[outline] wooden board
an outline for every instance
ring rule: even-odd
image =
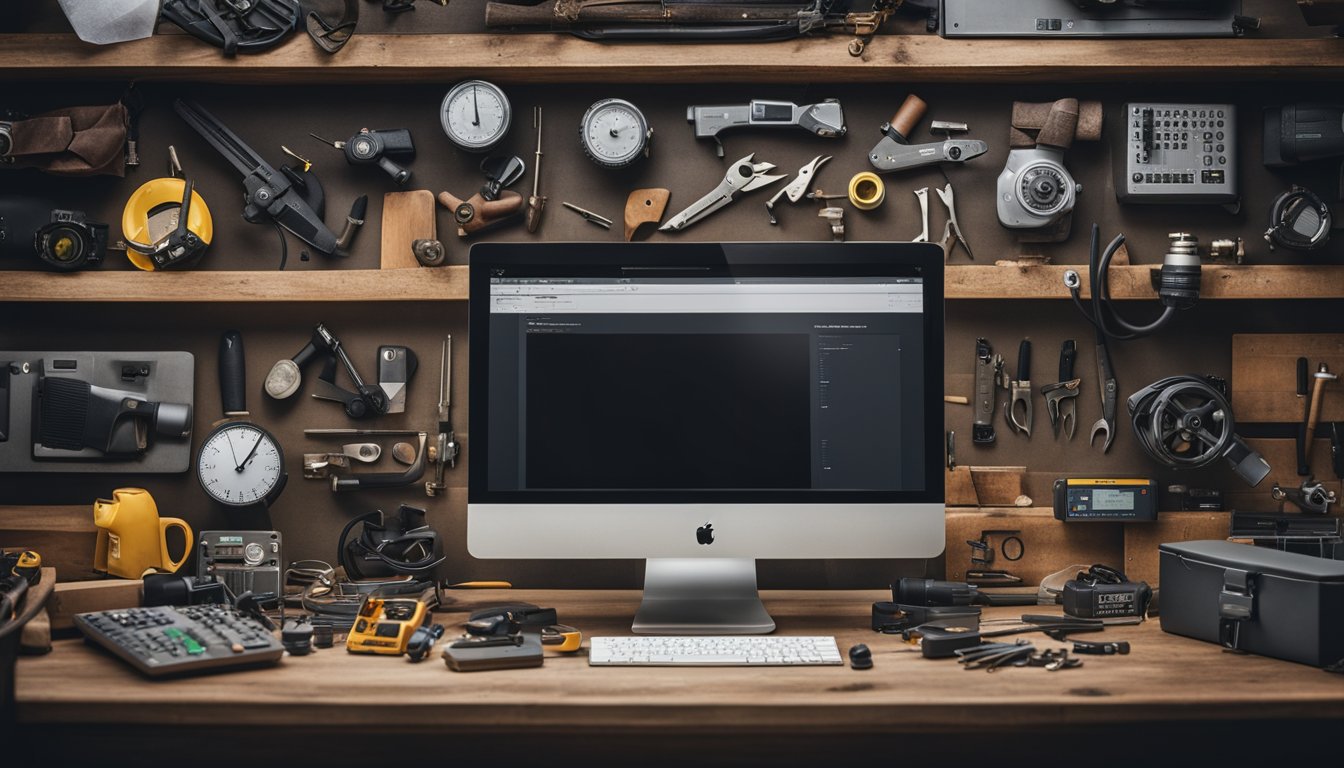
[[[1309,375],[1315,372],[1320,362],[1326,362],[1331,373],[1344,374],[1344,334],[1235,334],[1232,338],[1232,372],[1231,385],[1235,415],[1238,422],[1280,422],[1299,423],[1303,421],[1304,399],[1297,397],[1296,361],[1299,356],[1309,359]],[[1326,384],[1322,401],[1321,423],[1344,420],[1344,382],[1335,381]],[[1309,392],[1313,382],[1309,377]]]
[[[1230,528],[1231,512],[1160,512],[1156,522],[1147,524],[1135,523],[1124,525],[1124,571],[1129,578],[1136,581],[1145,581],[1155,588],[1159,585],[1159,545],[1163,543],[1211,539],[1226,539]]]
[[[1160,69],[1163,79],[1230,81],[1293,79],[1307,81],[1344,77],[1344,52],[1334,39],[1217,39],[1096,41],[1059,39],[1046,44],[990,39],[944,39],[935,35],[878,35],[861,57],[849,56],[845,35],[816,35],[800,40],[742,45],[680,43],[674,46],[604,45],[561,34],[355,35],[338,56],[326,56],[301,33],[259,56],[222,57],[217,49],[183,35],[157,35],[148,39],[100,47],[81,43],[71,34],[0,34],[0,78],[24,79],[89,78],[263,83],[444,82],[482,76],[499,82],[720,83],[728,71],[735,82],[810,83],[825,77],[842,82],[1032,82],[1046,75],[1053,81],[1122,81],[1148,77]]]
[[[1121,523],[1065,523],[1055,520],[1051,508],[1017,508],[949,509],[946,516],[946,542],[945,563],[947,579],[957,581],[965,580],[965,570],[972,568],[1002,569],[1021,577],[1028,586],[1039,584],[1044,577],[1070,565],[1100,563],[1119,567],[1124,554]],[[995,552],[994,561],[987,567],[970,563],[971,548],[964,542],[979,539],[985,530],[1017,530],[1023,544],[1022,558],[1016,561],[1006,561],[1001,550]],[[997,545],[1004,536],[994,536],[991,541]]]
[[[10,271],[0,272],[0,284],[8,301],[105,302],[322,302],[345,301],[450,301],[467,299],[467,266],[447,266],[424,270],[383,270],[223,271],[143,272],[89,271],[55,275],[48,272]]]
[[[52,631],[58,634],[74,629],[73,616],[78,613],[94,611],[111,610],[139,606],[143,583],[139,580],[107,579],[100,581],[58,583],[48,601],[47,607]]]
[[[383,201],[381,232],[381,269],[408,268],[417,268],[421,266],[414,257],[411,246],[413,241],[419,239],[436,239],[435,202],[433,193],[427,190],[414,190],[410,191],[385,193]]]
[[[0,507],[0,548],[9,549],[25,548],[39,552],[44,566],[55,568],[63,581],[82,581],[101,577],[92,570],[96,533],[91,506],[66,506]]]

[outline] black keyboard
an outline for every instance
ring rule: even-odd
[[[200,605],[183,607],[150,607],[76,614],[73,620],[89,641],[102,646],[126,661],[142,673],[152,677],[182,675],[269,664],[279,660],[284,651],[280,642],[258,621],[224,605]]]

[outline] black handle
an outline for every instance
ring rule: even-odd
[[[1077,352],[1076,344],[1075,340],[1070,339],[1063,342],[1060,355],[1059,364],[1059,377],[1057,381],[1061,382],[1070,381],[1074,378],[1074,368]]]
[[[1018,381],[1030,381],[1031,342],[1025,338],[1020,344],[1016,377]]]
[[[222,408],[225,416],[247,416],[246,397],[245,360],[243,343],[241,335],[237,330],[225,331],[221,338],[219,352],[219,376]]]

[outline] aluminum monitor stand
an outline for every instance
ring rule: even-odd
[[[712,558],[652,558],[647,560],[643,599],[634,619],[632,630],[636,634],[698,635],[769,634],[776,626],[761,601],[757,589],[756,568],[754,559]]]

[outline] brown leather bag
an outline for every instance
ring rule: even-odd
[[[125,176],[125,150],[130,114],[123,103],[113,105],[70,107],[15,121],[10,126],[12,145],[9,155],[0,162],[0,167],[32,167],[54,175],[73,176],[106,175]]]

